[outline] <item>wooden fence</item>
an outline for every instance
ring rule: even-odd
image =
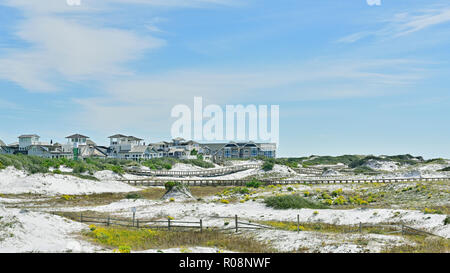
[[[77,217],[69,217],[75,220],[77,220],[82,223],[98,224],[108,226],[116,226],[134,228],[161,229],[166,229],[170,231],[180,229],[190,229],[199,230],[201,233],[204,230],[202,218],[198,221],[176,221],[169,218],[166,220],[160,220],[138,219],[121,219],[110,217],[104,217],[83,215],[82,213]]]
[[[446,177],[440,178],[390,178],[368,179],[329,178],[321,179],[323,178],[315,179],[308,178],[302,179],[268,179],[258,180],[264,185],[283,185],[306,184],[352,184],[375,183],[384,183],[407,182],[420,182],[443,181],[450,181],[450,178]],[[124,179],[118,180],[136,186],[145,186],[149,187],[160,186],[164,186],[166,182],[173,181],[178,181],[189,186],[246,186],[246,184],[253,181],[249,179],[237,179],[233,180],[213,179],[181,179],[157,178],[152,178],[148,179]]]
[[[211,218],[233,219],[234,226],[222,228],[212,227],[205,227],[203,223],[203,219],[196,221],[178,221],[169,218],[166,220],[130,219],[117,219],[119,218],[92,216],[84,215],[80,212],[79,216],[67,216],[74,220],[79,220],[79,222],[109,226],[116,226],[141,229],[139,228],[152,229],[166,229],[170,231],[187,230],[185,229],[197,230],[201,232],[206,228],[225,231],[230,230],[237,232],[240,230],[250,230],[273,229],[277,229],[274,227],[257,223],[245,222],[239,219],[238,215],[231,217],[213,217]],[[386,234],[393,234],[398,233],[404,235],[410,234],[415,235],[444,237],[422,230],[418,229],[402,224],[368,224],[360,223],[356,227],[345,232],[346,233],[363,233],[364,229],[371,228],[389,229],[395,231],[386,232]],[[301,230],[301,224],[299,215],[297,215],[296,223],[298,234]],[[68,217],[64,214],[53,213],[56,215]]]
[[[171,170],[146,171],[130,169],[126,170],[128,173],[140,176],[156,176],[179,177],[190,177],[194,176],[203,177],[212,177],[225,175],[234,173],[250,169],[260,168],[262,164],[244,164],[246,165],[241,165],[228,167],[211,169],[196,171],[169,171]]]

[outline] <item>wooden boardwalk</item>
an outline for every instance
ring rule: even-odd
[[[261,167],[261,164],[246,164],[242,165],[220,168],[210,169],[195,171],[173,171],[167,170],[149,171],[135,170],[131,169],[127,170],[127,173],[140,176],[159,177],[163,176],[168,177],[212,177],[221,176],[238,172],[250,169],[257,169]]]
[[[407,182],[420,182],[443,181],[450,181],[450,178],[441,177],[443,178],[390,178],[368,179],[349,179],[339,178],[313,179],[309,178],[299,179],[294,179],[276,180],[277,179],[258,180],[264,185],[283,185],[306,184],[352,184],[375,183],[384,183]],[[253,180],[247,179],[234,180],[196,179],[185,179],[152,178],[148,179],[125,179],[119,180],[135,186],[142,186],[153,187],[164,186],[166,182],[173,181],[177,181],[189,186],[244,186]]]

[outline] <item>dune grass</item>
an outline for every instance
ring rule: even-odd
[[[409,235],[405,237],[407,237],[412,243],[405,244],[385,249],[383,252],[386,253],[450,253],[450,239],[448,239],[437,237],[428,237]]]
[[[266,253],[275,251],[271,246],[265,243],[259,242],[250,237],[245,237],[241,235],[226,234],[215,230],[203,230],[203,232],[195,231],[172,231],[145,229],[134,229],[90,226],[91,230],[84,233],[84,236],[93,242],[109,248],[128,248],[132,250],[161,249],[195,247],[201,246],[206,247],[213,247],[225,250],[249,253]]]

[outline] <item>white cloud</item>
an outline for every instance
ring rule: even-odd
[[[90,25],[74,18],[68,19],[58,16],[37,14],[28,16],[25,21],[18,25],[16,35],[23,41],[29,44],[29,47],[4,50],[7,54],[0,56],[0,77],[14,82],[26,89],[33,91],[53,91],[58,89],[58,83],[65,81],[73,81],[87,79],[100,79],[133,72],[123,66],[128,62],[135,59],[147,50],[156,49],[165,45],[165,41],[151,36],[143,37],[131,31]],[[57,10],[62,11],[66,9],[55,4],[50,10]],[[27,7],[31,9],[39,8],[34,1],[30,1],[34,3]],[[17,6],[25,5],[23,1],[18,1]]]
[[[410,12],[397,13],[391,18],[380,21],[384,26],[377,30],[360,32],[351,34],[340,39],[336,42],[347,43],[352,43],[367,37],[387,38],[404,36],[416,32],[438,25],[448,23],[450,22],[450,7],[444,7],[446,8],[424,10],[408,13]]]
[[[120,128],[136,128],[145,127],[171,130],[168,126],[171,108],[178,104],[192,105],[194,96],[203,96],[205,105],[216,104],[223,105],[227,104],[268,103],[278,103],[300,101],[372,97],[399,94],[424,77],[423,73],[415,69],[418,63],[410,60],[346,60],[326,61],[322,60],[304,64],[288,65],[266,68],[237,68],[228,70],[222,69],[201,69],[181,70],[155,75],[144,75],[111,81],[104,88],[105,92],[103,98],[95,97],[78,99],[82,118],[84,124],[89,123],[91,127],[110,126]]]

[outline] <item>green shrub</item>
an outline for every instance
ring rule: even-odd
[[[121,174],[125,173],[124,169],[120,166],[114,165],[110,165],[110,167],[108,169],[114,172],[114,173]]]
[[[444,220],[444,225],[450,224],[450,216],[447,216]]]
[[[270,160],[267,160],[263,163],[262,168],[265,171],[269,171],[273,170],[274,165],[275,165],[274,161]]]
[[[165,185],[164,184],[166,190],[168,191],[172,189],[172,188],[177,186],[181,186],[183,184],[180,182],[169,181],[171,182],[166,182]]]
[[[62,172],[58,169],[56,169],[52,172],[55,174],[62,174]]]
[[[262,182],[259,181],[255,179],[253,179],[253,180],[247,183],[246,182],[246,187],[253,188],[258,188],[262,186]]]
[[[128,193],[126,196],[127,199],[139,199],[143,197],[137,193]]]
[[[210,162],[204,161],[202,156],[200,155],[199,154],[197,159],[182,160],[181,163],[189,164],[203,168],[214,168],[215,166],[214,164]]]
[[[329,207],[324,204],[320,204],[306,199],[300,196],[295,194],[296,195],[288,195],[276,196],[268,197],[264,199],[266,206],[271,207],[275,209],[299,209],[303,208],[320,209],[328,208]]]
[[[245,194],[249,194],[250,192],[250,190],[246,187],[235,187],[237,188],[233,188],[231,191],[234,193]]]

